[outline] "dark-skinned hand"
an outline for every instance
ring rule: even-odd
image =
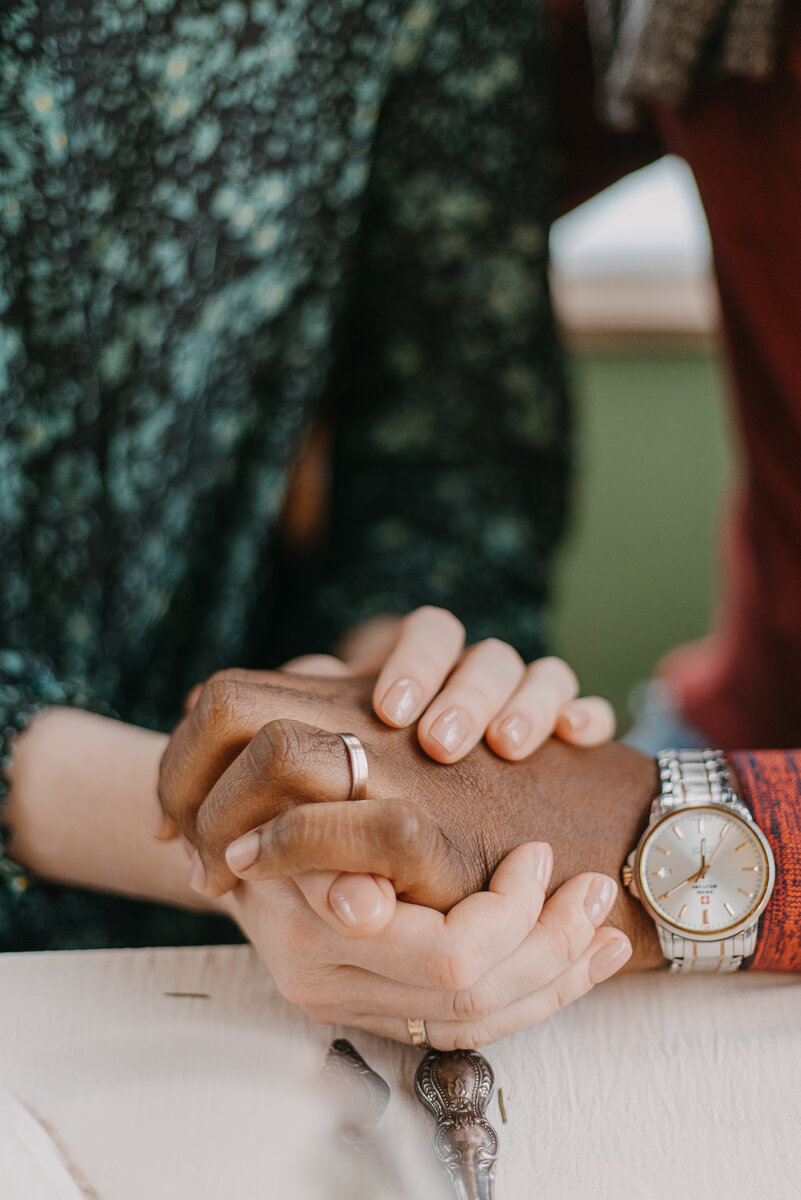
[[[424,756],[413,730],[390,730],[371,715],[372,681],[359,678],[311,679],[264,672],[228,671],[209,679],[174,735],[163,760],[160,784],[161,804],[199,854],[202,886],[207,895],[221,895],[240,878],[252,880],[288,877],[315,870],[373,873],[390,880],[399,898],[446,911],[461,899],[485,887],[494,869],[514,847],[535,840],[552,844],[555,864],[552,887],[580,872],[597,871],[617,877],[625,856],[641,832],[658,782],[653,761],[619,744],[577,749],[553,739],[523,762],[503,762],[480,744],[456,765],[443,766]],[[609,919],[632,938],[634,966],[661,964],[653,926],[635,901],[622,892]],[[355,733],[365,746],[371,768],[367,802],[347,802],[351,775],[340,731]]]

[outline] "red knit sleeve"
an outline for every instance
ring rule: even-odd
[[[738,776],[742,794],[771,845],[776,861],[776,882],[772,896],[760,922],[760,931],[755,954],[747,965],[752,970],[801,972],[801,751],[734,752],[728,756]]]

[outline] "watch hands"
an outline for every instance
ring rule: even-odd
[[[686,884],[697,881],[701,876],[701,869],[689,877],[673,887],[665,893],[663,898],[667,898],[680,888]]]
[[[699,870],[686,879],[675,885],[665,893],[663,898],[667,898],[686,884],[697,882],[704,879],[709,870],[713,860],[723,844],[722,840],[718,841],[708,858],[706,856],[706,839],[702,837],[701,844],[701,864]]]
[[[700,878],[703,878],[707,872],[715,856],[723,844],[723,840],[719,840],[717,844],[714,848],[705,866],[703,874]]]
[[[698,871],[694,873],[689,877],[673,887],[665,893],[664,898],[667,898],[686,884],[698,881],[703,878],[709,865],[705,862],[705,855],[706,841],[702,838],[701,845],[701,865]]]

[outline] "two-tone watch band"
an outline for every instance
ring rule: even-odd
[[[657,755],[661,784],[661,794],[654,800],[651,819],[656,819],[681,807],[708,804],[729,806],[740,816],[751,821],[751,815],[732,785],[730,770],[725,757],[717,750],[686,751],[668,750]],[[744,931],[716,941],[699,941],[677,933],[657,920],[657,929],[661,950],[670,963],[670,970],[674,972],[709,971],[724,973],[738,970],[744,959],[754,952],[757,934],[757,922]]]
[[[671,971],[684,973],[708,971],[720,973],[734,972],[740,968],[745,957],[753,953],[756,939],[757,925],[741,933],[717,941],[700,942],[678,934],[657,922],[657,931],[662,952],[669,961]]]
[[[702,750],[666,750],[657,755],[661,786],[661,792],[654,801],[652,807],[652,816],[661,816],[681,806],[704,804],[731,804],[739,810],[746,808],[732,786],[731,775],[727,761],[719,750]]]

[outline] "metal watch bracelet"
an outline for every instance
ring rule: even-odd
[[[741,817],[752,823],[751,813],[733,788],[728,763],[719,750],[668,750],[657,756],[662,791],[653,802],[651,816],[653,820],[684,806],[711,804],[728,806]],[[657,921],[657,929],[661,950],[670,964],[670,971],[683,973],[705,971],[724,973],[738,970],[744,959],[755,951],[758,921],[745,930],[717,941],[699,942],[675,932]]]

